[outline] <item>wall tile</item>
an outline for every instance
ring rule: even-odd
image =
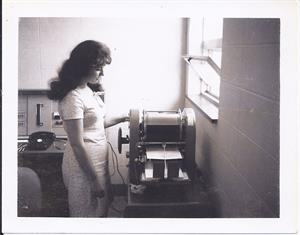
[[[222,63],[222,79],[240,87],[277,101],[279,101],[279,56],[280,52],[279,43],[274,45],[269,45],[245,47],[235,46],[234,48],[230,47],[223,47],[223,54]]]
[[[274,208],[274,212],[278,214],[279,208],[279,166],[278,161],[274,159],[246,137],[230,125],[225,119],[221,119],[218,123],[218,135],[216,143],[222,153],[227,157],[237,170],[245,179],[257,194],[272,208]]]
[[[220,119],[225,119],[233,126],[234,126],[240,130],[268,153],[272,155],[275,159],[279,159],[279,105],[277,102],[273,102],[262,97],[250,93],[223,81],[221,85],[220,110],[220,114],[219,112]],[[235,96],[239,101],[233,100]]]
[[[195,159],[198,166],[202,168],[206,168],[205,165],[207,164],[205,156],[205,154],[201,154],[201,152],[204,148],[205,145],[207,145],[206,140],[204,136],[205,133],[209,132],[212,137],[216,136],[216,130],[215,128],[205,115],[199,110],[195,107],[195,106],[190,100],[186,99],[186,105],[184,105],[188,108],[193,108],[195,112],[196,124],[196,152]]]
[[[220,85],[220,91],[219,112],[219,118],[220,120],[224,118],[227,120],[229,120],[233,123],[237,123],[238,119],[241,96],[242,95],[238,90],[234,89],[230,86],[224,81],[222,81]]]
[[[246,18],[232,19],[234,18],[225,18],[223,22],[223,45],[239,45],[260,44],[279,43],[280,37],[280,19],[276,19]]]
[[[257,96],[245,92],[241,97],[240,105],[242,104],[239,108],[239,119],[237,123],[237,127],[243,132],[251,139],[260,146],[267,152],[271,154],[274,158],[279,159],[279,104],[275,102],[268,101]]]
[[[269,208],[267,204],[262,200],[252,187],[248,183],[233,164],[232,164],[228,158],[217,146],[212,140],[209,140],[210,136],[205,133],[204,138],[206,143],[203,147],[202,154],[204,154],[207,159],[208,164],[206,164],[207,169],[204,171],[208,171],[208,177],[210,177],[209,182],[211,182],[214,187],[218,188],[219,192],[220,199],[226,195],[226,200],[219,202],[215,202],[220,204],[220,208],[223,212],[223,217],[273,217],[275,216]],[[232,204],[234,207],[230,209],[227,207]]]
[[[273,159],[267,154],[259,148],[258,148],[252,143],[243,135],[238,135],[236,146],[240,146],[234,150],[234,154],[230,155],[230,157],[233,161],[236,167],[239,171],[262,199],[273,209],[274,213],[279,214],[279,166],[278,162]]]

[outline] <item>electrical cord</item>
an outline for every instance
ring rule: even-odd
[[[110,142],[108,140],[108,143],[110,146],[112,153],[113,165],[114,171],[112,175],[115,173],[115,167],[116,169],[117,167],[117,171],[121,178],[123,183],[125,186],[126,188],[127,186],[123,177],[119,170],[118,159],[116,154]],[[125,202],[127,203],[127,202],[126,198],[123,197]],[[116,164],[115,164],[114,160],[114,156],[116,159]],[[117,208],[113,208],[111,209],[115,209]],[[121,210],[120,213],[122,213]],[[114,166],[116,165],[116,167]],[[116,211],[118,211],[117,209]]]
[[[142,194],[145,190],[146,189],[145,185],[140,185],[130,184],[130,188],[131,192],[135,193],[136,194]],[[122,180],[124,185],[126,185],[125,181],[122,175],[119,170],[118,163],[118,159],[116,154],[110,142],[107,143],[109,144],[113,154],[116,159],[116,165],[117,171],[120,176]],[[137,170],[135,165],[134,169],[136,178],[137,178]]]
[[[112,159],[113,169],[113,173],[110,174],[110,178],[111,177],[114,175],[115,175],[116,170],[115,169],[115,162],[113,154],[110,156],[112,156],[111,159]]]
[[[109,144],[113,154],[116,160],[116,169],[118,173],[121,178],[124,185],[126,185],[124,178],[121,173],[119,169],[118,160],[117,156],[110,142],[107,143]]]

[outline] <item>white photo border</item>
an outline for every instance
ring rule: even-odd
[[[300,206],[296,203],[297,191],[297,179],[296,164],[299,151],[297,140],[299,141],[299,111],[300,103],[297,94],[299,74],[299,8],[299,1],[177,1],[104,1],[78,0],[52,1],[48,0],[16,1],[3,0],[3,9],[2,26],[3,32],[2,51],[2,123],[2,233],[9,233],[149,233],[253,233],[296,233],[296,208]],[[281,27],[280,44],[280,194],[280,218],[264,219],[145,219],[110,218],[93,219],[81,218],[25,218],[17,217],[17,129],[18,79],[18,22],[20,17],[163,17],[191,17],[200,15],[206,17],[255,18],[280,18]]]

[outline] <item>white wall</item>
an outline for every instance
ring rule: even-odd
[[[168,18],[160,19],[140,18],[136,19],[132,18],[22,18],[20,22],[19,61],[19,89],[29,89],[36,88],[47,89],[49,79],[56,76],[56,72],[75,45],[84,40],[91,39],[103,42],[111,48],[112,56],[112,64],[104,68],[106,94],[105,98],[108,116],[120,113],[128,113],[129,109],[133,108],[162,110],[177,109],[183,106],[184,101],[183,97],[185,87],[183,67],[181,56],[184,52],[183,29],[183,20],[179,18]],[[107,129],[107,137],[116,149],[118,126]],[[124,155],[119,157],[123,175],[127,174],[125,166],[127,162]],[[112,177],[113,183],[122,183],[118,177]],[[39,82],[30,82],[31,77],[40,78]],[[123,124],[124,135],[127,130],[127,124]],[[39,87],[31,87],[36,83]]]

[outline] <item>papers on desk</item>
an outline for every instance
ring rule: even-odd
[[[151,147],[146,147],[146,155],[147,159],[158,160],[167,160],[182,159],[182,156],[178,148],[179,147],[171,147],[167,146],[165,150],[165,152],[162,146],[149,146]]]

